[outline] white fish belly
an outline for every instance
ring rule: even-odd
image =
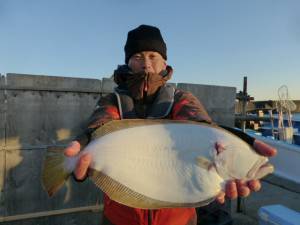
[[[164,124],[160,125],[153,125],[131,128],[113,132],[93,141],[86,147],[85,151],[89,151],[93,157],[92,168],[102,172],[131,189],[139,193],[154,199],[176,203],[187,202],[191,203],[203,201],[214,196],[219,193],[223,180],[214,170],[208,171],[196,165],[196,157],[203,156],[210,158],[210,153],[214,150],[214,145],[218,138],[217,129],[195,125],[169,124]]]

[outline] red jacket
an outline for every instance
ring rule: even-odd
[[[194,208],[176,208],[152,210],[148,210],[128,207],[129,206],[122,205],[112,200],[106,195],[104,193],[104,214],[112,224],[119,225],[148,225],[150,219],[152,225],[179,225],[196,224],[196,213]],[[206,121],[210,122],[211,120],[201,103],[191,93],[177,90],[174,97],[174,103],[171,111],[167,118],[177,120],[185,120]],[[113,94],[111,94],[99,100],[97,108],[91,118],[89,128],[91,129],[96,128],[113,119],[120,119],[116,98]]]

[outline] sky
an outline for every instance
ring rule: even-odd
[[[118,65],[124,64],[124,46],[127,36],[127,32],[142,24],[146,24],[159,27],[167,45],[168,64],[173,67],[174,73],[171,82],[201,84],[236,87],[239,92],[243,87],[243,77],[247,75],[248,83],[248,94],[258,100],[277,100],[277,90],[282,85],[287,85],[291,99],[300,99],[300,1],[296,0],[162,0],[21,0],[0,0],[0,74],[15,73],[100,79],[104,77],[110,77]]]

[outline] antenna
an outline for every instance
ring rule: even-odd
[[[282,85],[278,90],[278,101],[276,101],[276,106],[278,114],[278,124],[279,138],[280,140],[284,140],[288,142],[292,142],[293,134],[292,113],[290,112],[295,111],[297,107],[295,103],[290,99],[288,91],[288,87],[286,85]],[[284,120],[284,118],[287,118],[287,123],[288,121],[287,127],[285,127]]]

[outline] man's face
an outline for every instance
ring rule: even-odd
[[[144,72],[147,73],[155,73],[157,74],[166,69],[167,63],[166,65],[166,61],[158,52],[150,51],[145,51],[137,53],[130,57],[128,64],[128,65],[134,73]]]

